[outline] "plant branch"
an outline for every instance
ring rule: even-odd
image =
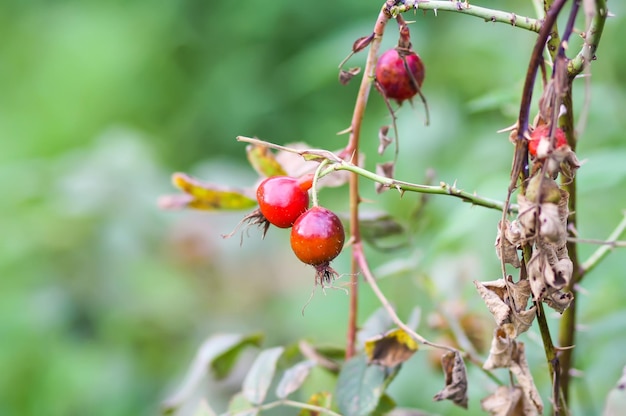
[[[585,33],[581,35],[584,39],[584,43],[579,53],[572,59],[568,62],[568,72],[571,79],[579,74],[596,58],[595,54],[601,37],[603,32],[605,21],[609,14],[607,9],[606,0],[595,0],[595,12],[592,18],[589,26]]]
[[[423,185],[406,182],[383,176],[378,175],[372,172],[354,165],[348,162],[342,162],[330,165],[321,175],[322,176],[332,171],[345,170],[349,171],[381,184],[391,189],[395,189],[402,193],[406,191],[428,194],[446,195],[458,198],[471,204],[488,208],[500,211],[504,209],[505,204],[501,201],[485,198],[469,192],[458,189],[455,184],[451,185],[442,181],[439,186]],[[510,213],[516,213],[518,208],[517,205],[512,205],[508,208]]]
[[[539,32],[541,25],[541,20],[531,18],[524,16],[519,16],[514,13],[491,9],[472,5],[459,1],[443,1],[405,0],[403,4],[395,6],[390,9],[392,16],[414,9],[429,10],[433,10],[435,14],[439,11],[445,11],[468,15],[480,18],[487,22],[494,22],[507,24],[534,32]]]
[[[626,230],[626,212],[622,220],[610,235],[607,240],[602,242],[603,246],[599,247],[580,267],[579,277],[579,281],[588,273],[592,271],[617,245],[618,241],[617,241]]]

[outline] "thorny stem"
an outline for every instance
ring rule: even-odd
[[[595,55],[603,30],[606,19],[608,16],[608,11],[606,3],[606,0],[595,0],[595,13],[592,17],[590,25],[586,32],[582,35],[585,41],[581,50],[568,64],[568,72],[571,78],[573,78],[582,72],[586,66],[590,64],[592,60],[597,59]]]
[[[237,140],[243,142],[264,146],[270,148],[310,157],[313,156],[317,159],[328,160],[331,164],[324,169],[319,174],[319,179],[335,171],[345,170],[366,178],[402,193],[406,191],[427,194],[447,195],[458,198],[473,205],[480,206],[500,211],[504,209],[505,204],[501,201],[479,196],[479,195],[458,189],[455,184],[449,184],[442,181],[438,186],[417,184],[394,179],[376,174],[345,160],[340,160],[337,156],[330,152],[325,150],[301,150],[287,147],[275,144],[258,139],[238,135]],[[517,204],[510,204],[508,212],[512,214],[517,212],[518,208]]]
[[[352,158],[354,164],[359,165],[359,145],[361,125],[375,73],[378,52],[386,25],[389,19],[387,9],[396,2],[388,0],[382,7],[374,27],[374,36],[371,42],[362,79],[358,93],[350,126],[350,137],[345,152],[346,156]],[[346,359],[351,358],[355,353],[355,348],[357,329],[358,292],[358,266],[354,247],[360,243],[359,214],[359,205],[360,201],[358,175],[354,173],[350,175],[349,184],[350,212],[350,233],[353,244],[353,254],[351,262],[351,279],[347,334]]]
[[[433,10],[435,14],[439,11],[449,11],[473,16],[484,19],[485,22],[495,22],[507,24],[534,32],[539,32],[541,25],[540,20],[523,16],[519,16],[514,13],[506,12],[477,6],[458,1],[405,0],[403,4],[392,7],[390,11],[394,15],[408,11],[417,9],[426,10]]]

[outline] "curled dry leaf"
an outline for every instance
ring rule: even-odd
[[[515,327],[511,324],[504,324],[494,330],[494,334],[488,358],[483,365],[483,369],[490,370],[497,368],[509,368],[512,363],[512,354],[517,342],[513,339],[515,334]]]
[[[489,356],[482,367],[487,370],[491,370],[497,368],[508,368],[516,377],[518,383],[523,392],[525,397],[534,407],[539,414],[543,409],[543,403],[535,385],[525,357],[525,348],[523,343],[513,339],[515,329],[512,324],[505,324],[495,330]]]
[[[376,174],[388,178],[393,179],[394,172],[395,168],[395,162],[385,162],[387,163],[376,164]],[[375,188],[377,193],[382,193],[389,187],[380,183],[376,181]]]
[[[510,222],[506,220],[503,227],[499,224],[495,243],[496,251],[498,258],[503,258],[506,264],[510,264],[517,269],[521,266],[518,251],[519,246],[522,240],[522,232],[517,221]],[[502,237],[502,232],[504,228],[504,240]]]
[[[357,75],[361,72],[361,68],[359,67],[354,67],[347,70],[341,69],[339,73],[339,81],[342,85],[346,85]]]
[[[376,364],[391,368],[396,366],[408,360],[418,349],[418,344],[409,334],[402,329],[398,328],[390,331],[382,335],[371,338],[365,341],[364,349],[369,364]]]
[[[382,155],[387,147],[393,142],[393,139],[387,135],[389,134],[390,126],[386,125],[379,128],[378,135],[379,141],[378,154]]]
[[[499,386],[493,394],[481,400],[481,408],[493,416],[527,416],[523,411],[522,401],[523,393],[520,387],[514,386]]]
[[[468,403],[467,390],[468,384],[467,379],[466,368],[462,358],[458,351],[451,351],[442,356],[442,365],[445,375],[445,388],[435,395],[433,399],[436,401],[446,400],[450,400],[457,405],[466,409]]]
[[[533,379],[525,355],[525,345],[521,342],[516,342],[516,348],[513,349],[512,364],[510,367],[510,371],[515,375],[518,382],[524,393],[525,398],[531,402],[535,407],[538,413],[542,414],[543,408],[543,403]]]
[[[513,328],[512,337],[515,338],[520,334],[527,331],[531,326],[535,316],[535,307],[525,310],[531,294],[530,286],[528,280],[521,280],[516,283],[512,282],[510,275],[508,284],[502,279],[489,282],[483,282],[473,281],[476,287],[483,300],[495,319],[498,326],[505,324],[513,324]]]
[[[552,293],[544,299],[546,305],[558,312],[562,314],[570,305],[574,297],[572,293],[568,292],[557,291]]]

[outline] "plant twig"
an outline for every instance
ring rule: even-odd
[[[456,1],[405,0],[403,4],[392,7],[389,11],[394,15],[415,9],[428,10],[433,10],[435,14],[439,11],[445,11],[468,15],[480,18],[487,22],[505,23],[515,27],[535,32],[539,32],[541,25],[540,20],[524,16],[519,16],[514,13],[491,9],[468,4],[466,2]]]
[[[617,241],[626,230],[626,213],[622,220],[610,235],[606,241],[602,242],[603,246],[599,247],[580,267],[579,277],[579,281],[588,273],[592,271],[616,246]]]
[[[584,43],[579,53],[572,59],[568,62],[568,71],[570,78],[573,78],[582,72],[586,66],[590,64],[592,60],[597,59],[595,54],[602,35],[606,19],[609,15],[606,0],[595,0],[595,13],[587,30],[583,35]]]
[[[372,172],[354,165],[348,162],[341,162],[330,166],[320,175],[322,176],[332,171],[345,170],[349,171],[381,184],[391,189],[395,189],[402,193],[405,191],[429,194],[447,195],[458,198],[471,204],[501,211],[504,209],[505,204],[501,201],[479,196],[479,195],[458,189],[455,184],[451,185],[442,181],[439,186],[429,185],[421,185],[403,181],[378,175]],[[516,213],[518,208],[516,204],[510,204],[508,213]]]

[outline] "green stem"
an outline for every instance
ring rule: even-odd
[[[568,74],[573,78],[579,74],[596,58],[595,54],[603,31],[608,12],[606,0],[595,0],[595,12],[588,28],[584,35],[585,42],[579,53],[568,63]]]
[[[395,6],[390,8],[392,16],[414,9],[429,10],[433,10],[435,14],[439,11],[446,11],[473,16],[484,19],[485,22],[494,22],[507,24],[534,32],[539,32],[541,25],[541,20],[531,18],[524,16],[519,16],[514,13],[491,9],[468,4],[463,2],[446,0],[445,1],[404,0],[404,4]]]
[[[579,277],[581,280],[583,276],[590,272],[612,251],[615,246],[617,241],[626,230],[626,212],[624,217],[605,242],[602,243],[606,244],[600,247],[581,265],[580,270]]]
[[[348,162],[344,162],[330,165],[320,176],[323,176],[333,171],[346,170],[386,186],[391,189],[395,189],[402,193],[406,191],[428,194],[446,195],[458,198],[471,204],[488,208],[500,211],[504,209],[505,204],[503,202],[479,196],[469,192],[458,189],[456,186],[441,182],[439,186],[433,186],[416,184],[402,181],[378,175],[363,168],[354,165]],[[517,211],[517,205],[510,205],[509,212],[513,213]]]
[[[318,200],[318,191],[317,193],[318,185],[318,181],[320,177],[322,171],[325,166],[329,163],[329,159],[326,159],[321,162],[317,168],[313,178],[311,190],[312,198],[312,206],[317,206],[319,205]]]

